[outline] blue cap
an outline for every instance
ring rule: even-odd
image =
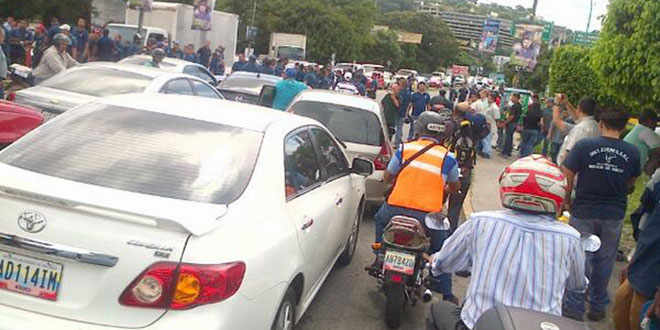
[[[291,68],[285,70],[285,74],[287,78],[291,78],[295,77],[297,73],[295,69]]]

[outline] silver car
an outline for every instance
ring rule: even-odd
[[[330,130],[337,138],[345,144],[347,153],[352,158],[359,156],[366,158],[374,162],[375,170],[371,176],[367,177],[366,184],[366,199],[370,206],[382,203],[387,186],[383,181],[384,172],[393,154],[393,150],[388,140],[384,114],[379,104],[373,100],[362,96],[347,95],[325,90],[306,90],[299,94],[292,102],[287,111],[303,116],[312,118],[320,122]]]
[[[60,73],[36,86],[16,92],[16,103],[32,106],[41,110],[46,121],[66,111],[86,103],[108,96],[133,93],[157,93],[191,95],[219,99],[225,98],[212,86],[198,78],[186,74],[169,72],[151,68],[129,65],[123,65],[112,63],[91,63],[72,68]]]
[[[182,59],[166,57],[160,64],[160,69],[171,72],[184,73],[194,76],[203,80],[216,87],[223,78],[222,76],[216,76],[203,66],[199,64],[183,60]],[[148,62],[152,61],[152,56],[146,55],[134,55],[117,62],[120,64],[128,64],[141,66],[145,66]]]

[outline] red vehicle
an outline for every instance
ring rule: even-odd
[[[32,107],[26,106],[3,100],[0,100],[0,149],[14,142],[24,135],[37,127],[43,123],[44,119],[41,113],[38,109]]]

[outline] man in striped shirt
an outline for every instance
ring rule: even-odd
[[[566,188],[566,180],[557,167],[537,154],[515,161],[503,174],[500,180],[500,194],[504,206],[511,209],[476,213],[446,240],[441,250],[432,256],[432,273],[449,273],[470,270],[472,275],[460,316],[465,327],[472,329],[479,318],[484,312],[498,304],[516,307],[558,315],[562,315],[562,300],[565,289],[576,290],[585,290],[587,286],[585,274],[585,256],[579,233],[571,227],[558,221],[552,213],[557,211],[563,201],[561,194]]]

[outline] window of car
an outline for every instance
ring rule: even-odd
[[[192,75],[205,81],[210,83],[215,82],[215,78],[207,71],[200,67],[192,65],[187,65],[189,66],[185,66],[183,71],[184,73]]]
[[[163,89],[163,92],[166,94],[193,95],[194,95],[192,88],[188,79],[176,79],[168,82]]]
[[[305,128],[291,133],[285,138],[284,149],[285,189],[287,199],[291,199],[311,189],[320,184],[323,180],[322,175],[317,156],[309,131]]]
[[[311,131],[314,137],[320,161],[322,165],[322,172],[325,180],[331,180],[345,175],[350,174],[348,162],[337,144],[327,132],[319,128],[312,128]]]
[[[213,88],[208,85],[196,80],[191,80],[190,82],[192,83],[195,94],[199,96],[204,97],[218,99],[222,99],[218,92],[216,92]]]
[[[307,101],[303,100],[295,103],[292,107],[292,112],[299,115],[315,119],[320,122],[342,141],[346,142],[376,146],[381,146],[382,128],[378,115],[367,110],[336,104],[313,101]]]
[[[72,70],[67,71],[43,82],[40,86],[81,94],[98,97],[143,92],[153,79],[141,74],[109,68],[97,67],[91,67]]]
[[[169,198],[205,203],[228,204],[239,198],[249,183],[260,149],[263,133],[238,127],[154,112],[138,110],[125,107],[92,103],[64,113],[55,120],[4,150],[0,155],[0,162],[30,171],[63,179],[120,190]]]

